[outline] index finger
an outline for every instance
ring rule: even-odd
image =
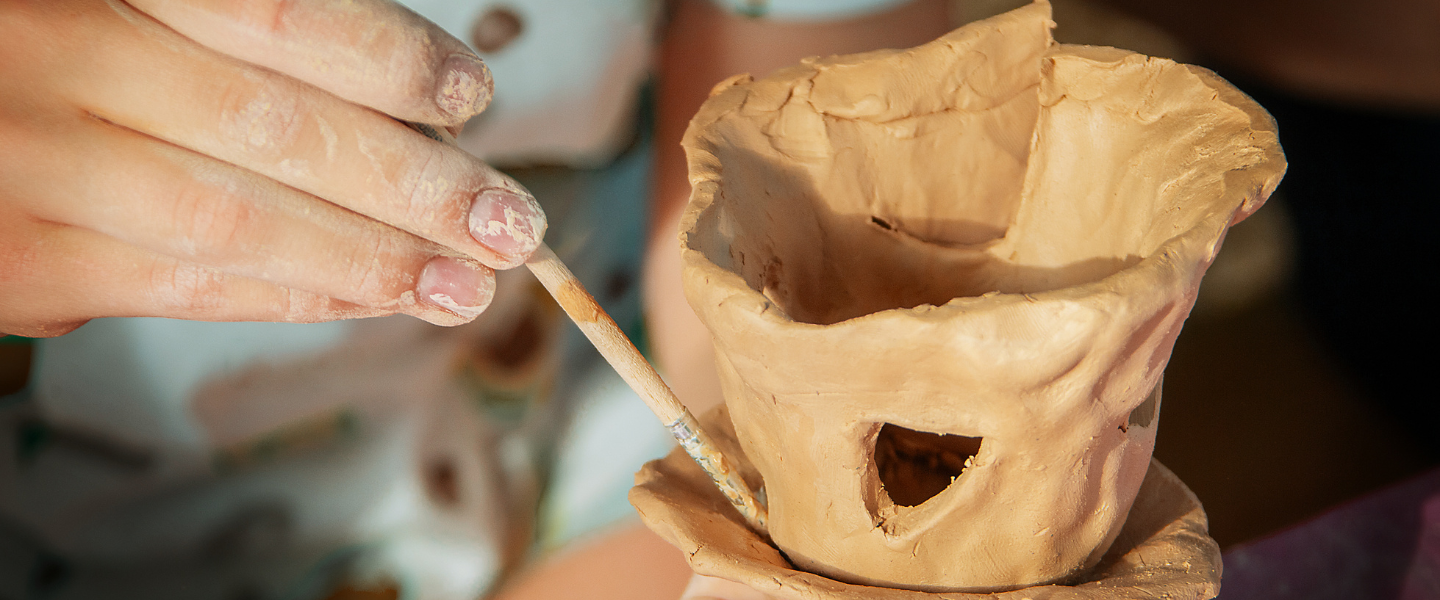
[[[129,4],[198,43],[225,54],[303,80],[340,97],[402,119],[447,126],[458,125],[483,110],[492,97],[493,81],[488,67],[460,41],[431,22],[389,0],[128,0]]]

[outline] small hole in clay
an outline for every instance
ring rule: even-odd
[[[887,221],[877,216],[871,216],[871,222],[876,225],[886,230],[894,230],[894,226]]]
[[[876,437],[874,458],[877,472],[884,491],[897,506],[917,506],[942,492],[970,465],[973,458],[980,450],[983,438],[948,434],[939,434],[912,430],[887,423],[882,426]]]

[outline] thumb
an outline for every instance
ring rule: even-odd
[[[770,596],[759,592],[745,585],[724,579],[696,574],[691,579],[679,600],[775,600]]]

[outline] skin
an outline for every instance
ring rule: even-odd
[[[638,522],[632,522],[603,533],[600,537],[578,543],[555,554],[529,571],[521,573],[517,580],[499,593],[494,600],[548,600],[558,598],[585,598],[589,600],[672,600],[684,589],[691,576],[691,572],[679,551]]]
[[[0,68],[8,82],[0,92],[0,332],[30,336],[59,336],[98,316],[153,316],[218,321],[257,320],[303,322],[403,313],[444,325],[469,321],[487,305],[494,290],[493,269],[520,265],[543,236],[544,218],[528,192],[471,156],[417,134],[394,119],[457,127],[484,108],[491,94],[489,72],[457,39],[388,0],[37,0],[0,5]],[[493,226],[492,221],[517,214],[523,230]]]
[[[681,596],[681,600],[771,600],[771,596],[756,591],[742,584],[720,578],[698,575],[692,577]]]
[[[589,600],[670,600],[678,597],[682,600],[769,600],[769,596],[755,591],[744,585],[718,578],[692,574],[678,550],[637,521],[611,530],[592,540],[561,551],[520,576],[497,595],[494,600],[549,600],[557,598],[583,597]]]

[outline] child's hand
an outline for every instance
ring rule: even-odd
[[[159,316],[207,320],[317,321],[400,312],[447,325],[468,321],[487,306],[495,285],[491,269],[518,266],[538,245],[547,223],[528,192],[471,156],[413,132],[395,119],[457,127],[484,108],[492,94],[489,71],[458,39],[387,0],[36,0],[0,4],[0,224],[0,332],[56,336],[100,316]]]

